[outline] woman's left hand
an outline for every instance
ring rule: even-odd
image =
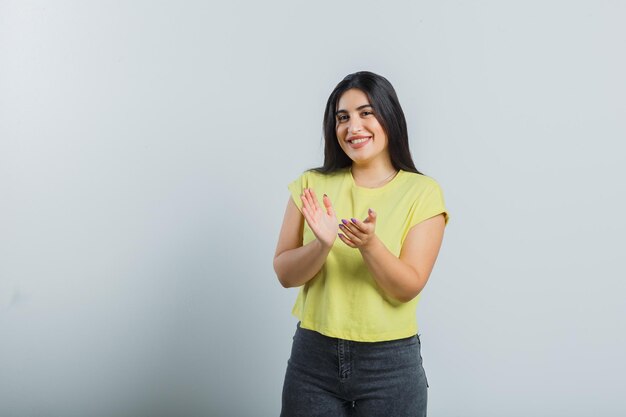
[[[353,248],[365,248],[368,244],[372,242],[375,235],[375,227],[377,214],[371,209],[368,210],[368,216],[362,223],[360,220],[353,218],[351,220],[342,219],[342,223],[338,226],[343,233],[338,234],[339,238],[347,245]]]

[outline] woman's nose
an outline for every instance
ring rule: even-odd
[[[350,121],[349,132],[353,134],[361,131],[362,127],[360,121],[351,121],[353,120]]]

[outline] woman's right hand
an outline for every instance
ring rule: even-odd
[[[307,223],[320,243],[326,247],[331,247],[338,235],[338,222],[330,200],[328,196],[324,195],[323,200],[325,208],[321,208],[318,203],[317,197],[312,189],[305,188],[304,193],[300,196],[303,203],[302,212]]]

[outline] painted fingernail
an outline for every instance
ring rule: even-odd
[[[351,218],[352,222],[355,223],[358,221],[354,218]]]
[[[348,224],[348,221],[344,219],[342,219],[342,223],[346,225]]]

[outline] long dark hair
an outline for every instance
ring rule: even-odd
[[[323,123],[323,129],[325,145],[323,166],[311,169],[320,173],[327,174],[351,166],[352,161],[340,147],[336,134],[336,118],[335,114],[338,100],[345,91],[354,88],[361,90],[366,94],[374,110],[374,114],[388,138],[388,147],[392,164],[395,168],[424,175],[416,169],[410,153],[406,120],[395,91],[392,85],[386,78],[368,71],[360,71],[346,76],[335,88],[330,95],[325,108]]]

